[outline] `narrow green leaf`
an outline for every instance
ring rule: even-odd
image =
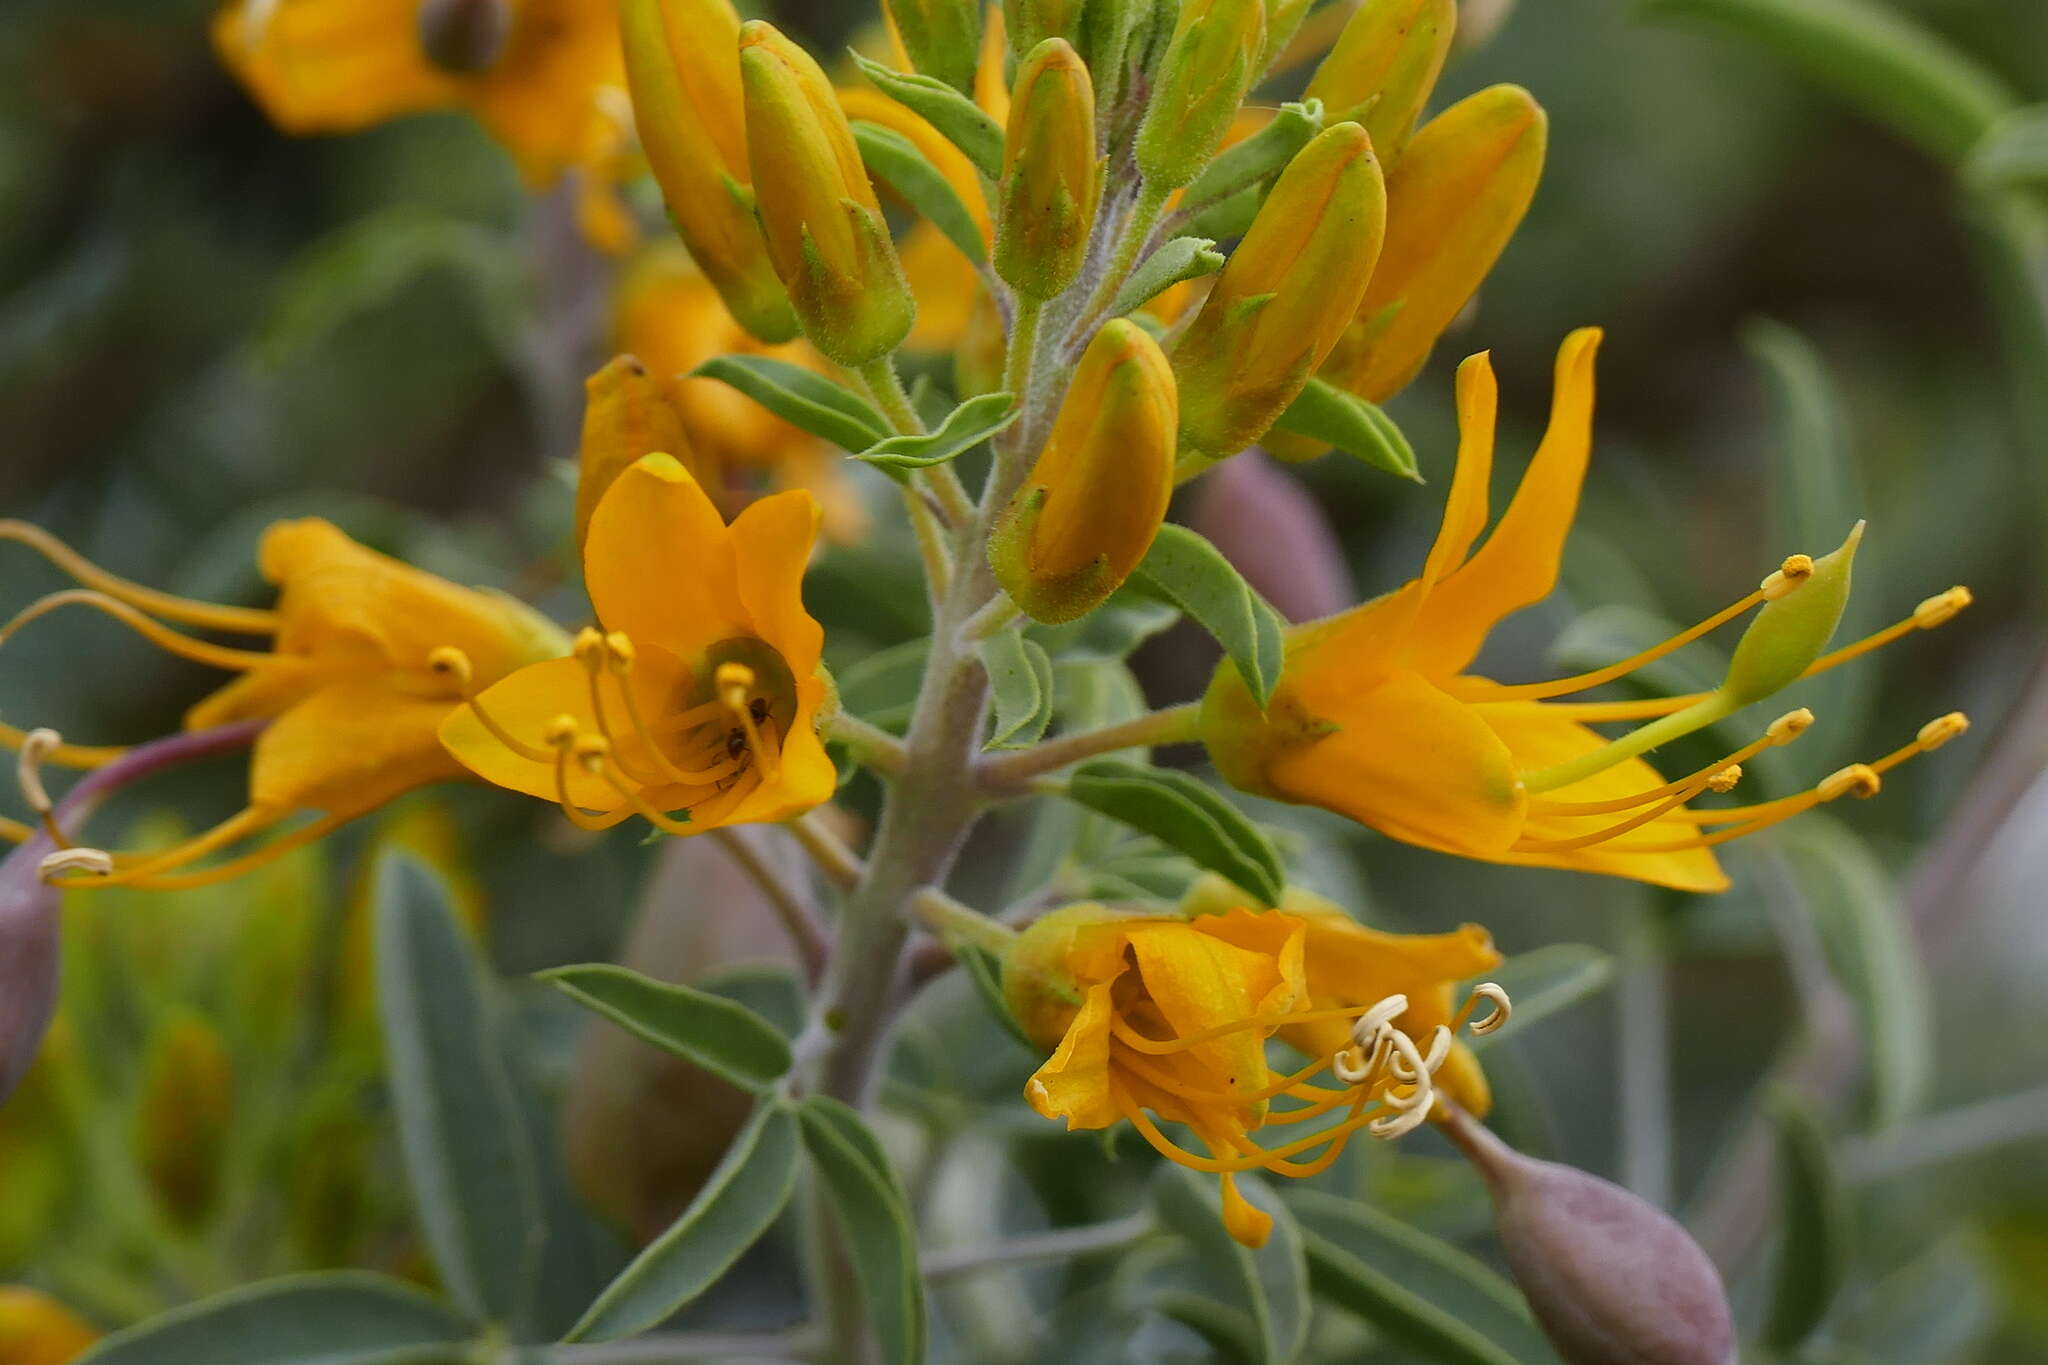
[[[1948,42],[1892,7],[1869,0],[1641,0],[1641,12],[1649,17],[1685,20],[1710,25],[1746,40],[1796,69],[1802,76],[1833,91],[1947,164],[1956,165],[1981,139],[1993,121],[2017,102],[2002,82]]]
[[[889,422],[863,398],[842,386],[799,365],[763,356],[734,354],[712,357],[691,372],[694,377],[710,378],[734,388],[793,425],[849,451],[863,451],[889,436]]]
[[[983,1003],[1011,1036],[1035,1055],[1040,1051],[1026,1034],[1010,1010],[1001,987],[1001,963],[996,954],[976,943],[959,942],[952,945],[953,955],[962,967]]]
[[[1311,379],[1296,399],[1275,422],[1276,429],[1328,444],[1388,473],[1419,483],[1423,482],[1413,449],[1396,424],[1375,404],[1319,379]]]
[[[242,1287],[148,1320],[107,1337],[78,1359],[77,1365],[401,1365],[459,1365],[477,1329],[435,1299],[411,1286],[373,1273],[352,1271],[282,1278]]]
[[[1982,190],[2007,190],[2030,189],[2048,192],[2048,104],[2039,104],[2013,111],[1996,122],[1969,155],[1964,174],[1969,183]]]
[[[1301,149],[1323,129],[1324,110],[1320,99],[1302,102],[1282,104],[1261,130],[1216,156],[1183,193],[1182,203],[1192,206],[1205,206],[1226,199],[1280,173]]]
[[[455,1302],[478,1319],[508,1322],[524,1307],[544,1230],[538,1186],[518,1104],[491,1028],[482,972],[454,919],[446,886],[416,860],[401,852],[383,854],[376,868],[375,952],[379,1006],[400,1146],[424,1239],[444,1285]]]
[[[1238,1186],[1245,1199],[1274,1218],[1271,1233],[1263,1248],[1247,1248],[1230,1237],[1221,1220],[1221,1199],[1217,1179],[1164,1163],[1155,1169],[1151,1194],[1163,1224],[1187,1239],[1196,1250],[1201,1268],[1216,1276],[1224,1306],[1241,1312],[1250,1325],[1249,1339],[1239,1343],[1256,1365],[1287,1365],[1298,1357],[1306,1341],[1311,1315],[1309,1280],[1302,1235],[1290,1210],[1256,1176],[1240,1176]],[[1161,1307],[1172,1312],[1171,1301]]]
[[[967,96],[934,77],[899,73],[854,51],[851,58],[864,75],[884,93],[922,117],[970,158],[979,171],[993,181],[1001,178],[1003,168],[1004,134],[1002,127]]]
[[[1037,743],[1044,733],[1053,714],[1054,693],[1052,663],[1044,650],[1019,630],[1004,630],[984,641],[979,654],[990,678],[994,707],[993,730],[984,748],[1025,748]]]
[[[1553,944],[1508,959],[1487,977],[1507,990],[1513,1011],[1507,1023],[1494,1032],[1471,1039],[1474,1049],[1483,1050],[1510,1038],[1523,1029],[1606,988],[1613,978],[1613,960],[1609,954],[1587,945]]]
[[[1132,589],[1172,604],[1207,630],[1221,645],[1256,698],[1264,705],[1277,684],[1283,661],[1283,623],[1278,614],[1247,583],[1227,559],[1199,534],[1170,522],[1162,527],[1147,554],[1133,573],[1128,584]]]
[[[768,1100],[759,1107],[685,1211],[604,1290],[565,1341],[607,1341],[644,1332],[659,1324],[715,1284],[739,1257],[761,1237],[780,1214],[794,1188],[799,1152],[797,1120],[783,1103]]]
[[[613,963],[570,965],[536,973],[580,1004],[608,1018],[646,1042],[707,1069],[735,1085],[757,1092],[766,1091],[788,1071],[792,1058],[787,1040],[769,1023],[733,1000],[685,986],[656,981]]]
[[[1547,1365],[1557,1359],[1513,1285],[1466,1253],[1360,1202],[1313,1190],[1293,1190],[1288,1200],[1300,1223],[1316,1295],[1360,1316],[1391,1338],[1431,1360],[1454,1365]]]
[[[1020,414],[1011,394],[1000,392],[976,396],[957,406],[937,429],[923,436],[898,435],[884,439],[858,452],[855,457],[873,465],[896,469],[925,468],[950,461],[1013,424]]]
[[[1068,782],[1068,796],[1075,802],[1153,836],[1198,864],[1223,876],[1265,906],[1277,904],[1284,887],[1284,873],[1278,855],[1256,825],[1210,787],[1186,773],[1105,759],[1093,761],[1077,769]]]
[[[923,1365],[926,1348],[926,1311],[914,1232],[906,1199],[878,1141],[854,1111],[830,1097],[811,1096],[798,1107],[802,1138],[850,1243],[859,1249],[855,1266],[882,1349],[884,1365]]]
[[[1123,316],[1136,311],[1153,298],[1182,281],[1201,277],[1221,271],[1227,258],[1213,249],[1216,243],[1211,238],[1182,236],[1171,239],[1152,252],[1131,274],[1117,295],[1110,311],[1111,316]]]
[[[1769,1108],[1776,1128],[1782,1237],[1762,1338],[1764,1345],[1790,1353],[1802,1346],[1821,1325],[1847,1277],[1851,1251],[1849,1211],[1827,1139],[1812,1108],[1792,1092],[1774,1092]]]
[[[851,126],[867,169],[891,185],[914,209],[932,223],[977,266],[987,260],[987,247],[975,219],[946,178],[909,139],[896,131],[865,120],[855,120]]]
[[[1882,1126],[1897,1122],[1922,1107],[1931,1078],[1933,1025],[1929,989],[1897,889],[1884,868],[1860,838],[1828,815],[1813,812],[1785,825],[1776,836],[1806,915],[1810,915],[1837,980],[1855,1004],[1870,1070],[1872,1123]]]

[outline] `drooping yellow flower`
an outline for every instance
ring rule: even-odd
[[[1418,579],[1370,603],[1290,632],[1280,686],[1263,712],[1230,668],[1220,669],[1204,700],[1201,729],[1217,767],[1234,786],[1281,800],[1323,806],[1406,842],[1477,859],[1625,876],[1688,891],[1719,891],[1728,885],[1711,849],[1843,794],[1874,794],[1883,772],[1961,732],[1960,714],[1930,722],[1912,743],[1868,765],[1851,765],[1802,795],[1750,806],[1697,810],[1693,799],[1732,787],[1748,757],[1797,737],[1813,719],[1803,710],[1783,716],[1751,744],[1668,783],[1640,754],[1712,723],[1800,677],[1826,670],[1912,630],[1940,625],[1969,601],[1964,588],[1941,594],[1889,630],[1821,656],[1841,611],[1855,539],[1821,562],[1794,555],[1756,591],[1667,642],[1610,667],[1570,678],[1510,686],[1467,672],[1495,624],[1552,592],[1590,453],[1597,329],[1574,332],[1559,352],[1551,423],[1511,505],[1482,547],[1472,550],[1486,526],[1497,395],[1488,359],[1475,355],[1458,372],[1461,443],[1441,529]],[[1617,680],[1767,601],[1721,690],[1642,702],[1562,702],[1554,700]],[[1589,723],[1664,718],[1610,742]]]
[[[585,583],[601,625],[581,632],[572,656],[533,664],[505,678],[447,717],[440,736],[455,758],[489,782],[556,802],[583,828],[607,828],[637,814],[669,833],[690,835],[723,825],[785,820],[829,799],[837,781],[816,729],[829,687],[819,670],[823,631],[804,609],[800,588],[819,522],[816,501],[800,491],[776,494],[753,503],[728,526],[701,486],[672,455],[648,454],[616,477],[595,506],[584,547]]]
[[[1452,984],[1499,962],[1482,929],[1428,938],[1377,935],[1318,907],[1309,914],[1233,908],[1183,917],[1135,915],[1092,904],[1056,911],[1024,931],[1005,955],[1003,981],[1006,1000],[1027,1034],[1052,1054],[1027,1083],[1026,1098],[1042,1116],[1065,1119],[1070,1129],[1101,1129],[1125,1119],[1162,1155],[1188,1168],[1222,1175],[1223,1221],[1236,1240],[1257,1247],[1270,1233],[1270,1218],[1242,1197],[1234,1180],[1244,1170],[1305,1177],[1330,1167],[1358,1131],[1389,1139],[1418,1127],[1436,1105],[1436,1076],[1452,1055],[1453,1035],[1469,1021],[1471,1006],[1453,1016],[1447,1007]],[[1301,1137],[1269,1147],[1253,1140],[1253,1133],[1339,1113],[1342,1117]],[[1309,1065],[1287,1074],[1268,1063],[1267,1044],[1276,1035],[1310,1054]],[[1170,1139],[1156,1119],[1187,1126],[1209,1153],[1205,1157]],[[1485,987],[1485,998],[1505,1004],[1498,987]],[[1338,1085],[1315,1083],[1329,1069]],[[1457,1099],[1476,1093],[1468,1080]]]
[[[399,116],[446,108],[464,108],[511,154],[529,186],[545,187],[592,155],[591,121],[614,117],[604,107],[605,91],[623,92],[616,0],[239,0],[233,0],[216,13],[211,32],[219,55],[283,131],[296,135],[353,132]]]
[[[114,870],[80,884],[127,884],[163,888],[223,880],[298,847],[422,784],[465,775],[438,744],[438,728],[464,685],[487,685],[526,664],[565,651],[566,641],[552,624],[512,598],[448,582],[367,548],[320,518],[275,522],[262,537],[260,571],[280,591],[274,611],[220,606],[174,597],[107,575],[32,525],[0,521],[0,538],[30,546],[85,585],[43,597],[0,630],[0,642],[43,614],[71,604],[93,608],[120,621],[169,653],[243,675],[190,708],[184,720],[188,731],[261,721],[251,764],[248,807],[210,830],[156,854],[114,855]],[[31,747],[33,760],[91,769],[121,756],[125,748],[64,745],[47,730],[30,735],[0,725],[0,744]],[[179,870],[207,855],[259,835],[304,810],[319,817],[243,858],[191,873]],[[164,623],[272,639],[269,649],[230,648],[194,638]],[[52,831],[61,847],[71,842],[66,831]]]

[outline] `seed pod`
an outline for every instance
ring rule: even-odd
[[[828,80],[811,56],[768,23],[752,20],[740,29],[740,56],[749,158],[770,257],[790,294],[801,328],[819,350],[836,362],[855,369],[892,352],[911,330],[916,306],[853,136]]]
[[[65,1365],[91,1347],[98,1340],[98,1333],[65,1306],[42,1292],[22,1286],[0,1286],[0,1359],[11,1365]]]
[[[200,1226],[213,1208],[233,1113],[233,1066],[219,1032],[195,1014],[181,1013],[166,1020],[152,1041],[143,1080],[135,1138],[137,1165],[172,1221],[188,1230]]]
[[[1119,318],[1099,330],[1084,353],[1036,466],[1009,506],[991,541],[990,559],[999,581],[1026,613],[1043,622],[1064,622],[1085,614],[1121,585],[1149,548],[1164,519],[1174,483],[1177,395],[1172,369],[1154,340],[1138,325]]]
[[[1266,33],[1264,0],[1184,0],[1134,147],[1137,165],[1151,187],[1162,190],[1185,186],[1203,169],[1220,144],[1260,68]]]
[[[621,0],[620,21],[626,72],[640,141],[665,197],[675,229],[740,325],[764,342],[779,343],[795,337],[798,326],[782,283],[777,277],[755,213],[738,60],[739,20],[729,0]]]
[[[1772,695],[1797,679],[1820,655],[1831,640],[1845,610],[1851,586],[1853,561],[1865,527],[1860,520],[1837,550],[1801,567],[1801,580],[1767,602],[1744,633],[1733,654],[1721,691],[1738,707]]]
[[[917,72],[938,78],[965,94],[972,95],[981,41],[981,6],[978,0],[884,0],[884,16]]]
[[[60,892],[44,883],[38,874],[41,860],[53,847],[47,839],[38,835],[0,859],[0,1101],[4,1101],[20,1083],[34,1061],[53,1012],[58,986],[60,947]]]
[[[1377,154],[1388,167],[1394,166],[1442,70],[1456,30],[1456,0],[1368,0],[1354,14],[1312,78],[1303,98],[1320,98],[1335,117],[1356,117],[1365,125]]]
[[[1720,1277],[1702,1249],[1676,1221],[1628,1191],[1575,1168],[1522,1156],[1464,1113],[1451,1110],[1444,1129],[1485,1179],[1494,1203],[1502,1251],[1535,1316],[1562,1357],[1572,1365],[1732,1365],[1736,1358],[1731,1313]]]
[[[1096,154],[1094,97],[1089,71],[1071,45],[1061,38],[1049,38],[1034,48],[1021,66],[1013,92],[1005,144],[1006,155],[994,255],[995,271],[1023,296],[1042,301],[1058,296],[1072,283],[1082,267],[1099,199],[1101,163]]]
[[[1379,256],[1387,204],[1378,163],[1361,125],[1344,122],[1322,132],[1288,165],[1203,304],[1201,311],[1173,352],[1173,364],[1181,395],[1181,444],[1183,455],[1214,461],[1236,453],[1260,438],[1307,384],[1354,316]]]
[[[513,20],[508,0],[423,0],[418,9],[417,22],[422,52],[432,64],[453,74],[474,75],[491,69],[503,55]]]

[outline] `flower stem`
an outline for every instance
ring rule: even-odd
[[[1157,224],[1172,191],[1147,183],[1140,188],[1136,204],[1125,223],[1114,254],[1075,326],[1068,332],[1066,344],[1070,350],[1084,343],[1108,312]]]
[[[853,889],[867,872],[862,862],[812,811],[787,822],[784,826],[831,881],[843,889]]]
[[[1150,1211],[1142,1210],[1124,1218],[1010,1238],[983,1245],[932,1252],[921,1258],[920,1266],[927,1279],[936,1280],[1050,1260],[1061,1260],[1122,1248],[1152,1234],[1158,1226]]]
[[[742,831],[721,827],[710,831],[713,837],[755,885],[772,907],[804,966],[806,977],[815,981],[821,972],[828,952],[829,936],[814,909],[798,891],[787,883],[780,871],[769,863]]]
[[[905,748],[902,740],[882,728],[842,710],[827,723],[826,732],[830,739],[848,745],[856,762],[874,771],[891,776],[901,773],[905,760]]]
[[[1122,723],[1054,739],[1021,751],[983,760],[977,766],[982,791],[998,797],[1024,795],[1032,789],[1033,780],[1067,765],[1122,749],[1189,741],[1196,737],[1201,704],[1192,702],[1150,713]]]
[[[962,635],[968,642],[982,642],[997,634],[1022,614],[1021,608],[1006,594],[992,599],[962,625]]]

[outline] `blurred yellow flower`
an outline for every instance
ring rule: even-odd
[[[98,1341],[98,1333],[66,1307],[42,1292],[22,1286],[0,1286],[0,1360],[10,1365],[66,1365]]]
[[[1234,1176],[1249,1170],[1304,1177],[1329,1168],[1360,1129],[1382,1138],[1398,1137],[1424,1122],[1436,1104],[1436,1074],[1451,1057],[1454,1034],[1468,1023],[1472,1005],[1454,1015],[1449,1008],[1451,985],[1499,962],[1483,929],[1431,937],[1374,934],[1331,909],[1254,911],[1213,884],[1198,891],[1189,908],[1220,907],[1187,917],[1135,915],[1092,904],[1069,907],[1040,919],[1014,941],[1004,960],[1005,998],[1027,1034],[1052,1054],[1026,1085],[1026,1099],[1045,1117],[1066,1119],[1069,1129],[1102,1129],[1126,1119],[1158,1152],[1182,1166],[1222,1176],[1222,1217],[1232,1236],[1248,1246],[1263,1245],[1272,1219],[1241,1196]],[[1270,1149],[1251,1139],[1256,1130],[1311,1120],[1346,1109],[1340,1121]],[[1308,1066],[1286,1075],[1268,1065],[1266,1042],[1276,1035],[1310,1055]],[[1467,1056],[1453,1099],[1484,1101],[1484,1082]],[[1164,1134],[1152,1116],[1189,1127],[1209,1153],[1191,1152]],[[1336,1074],[1337,1087],[1313,1083],[1326,1068]],[[1480,992],[1501,1006],[1498,987]],[[1300,1104],[1276,1110],[1282,1097]]]
[[[802,606],[801,586],[820,516],[815,500],[801,492],[779,493],[753,503],[728,526],[696,479],[671,454],[648,454],[616,477],[595,506],[584,549],[585,583],[601,624],[578,635],[573,656],[533,664],[505,678],[447,717],[440,736],[454,757],[489,782],[556,802],[582,828],[605,829],[638,814],[668,833],[693,834],[724,825],[785,820],[827,800],[836,787],[836,775],[816,731],[829,686],[819,670],[823,632]]]
[[[202,730],[244,722],[264,722],[254,744],[247,807],[213,828],[161,852],[115,856],[111,874],[67,879],[66,885],[132,884],[162,888],[202,884],[238,874],[322,835],[419,785],[463,775],[438,744],[437,731],[460,686],[490,683],[529,662],[561,652],[567,645],[553,625],[510,597],[453,584],[362,546],[321,518],[276,522],[265,532],[259,554],[262,575],[280,590],[275,610],[218,606],[162,594],[99,570],[34,526],[0,521],[0,538],[31,546],[85,585],[40,598],[0,630],[1,642],[41,615],[65,606],[85,606],[107,614],[173,655],[242,675],[188,710],[185,729]],[[0,743],[27,749],[28,769],[43,761],[90,769],[114,760],[125,748],[64,745],[53,733],[0,727]],[[177,869],[265,831],[305,809],[322,815],[254,853],[194,873]],[[166,621],[206,630],[272,638],[271,649],[257,650],[212,644],[175,630]],[[65,831],[53,832],[61,848],[71,841]]]

